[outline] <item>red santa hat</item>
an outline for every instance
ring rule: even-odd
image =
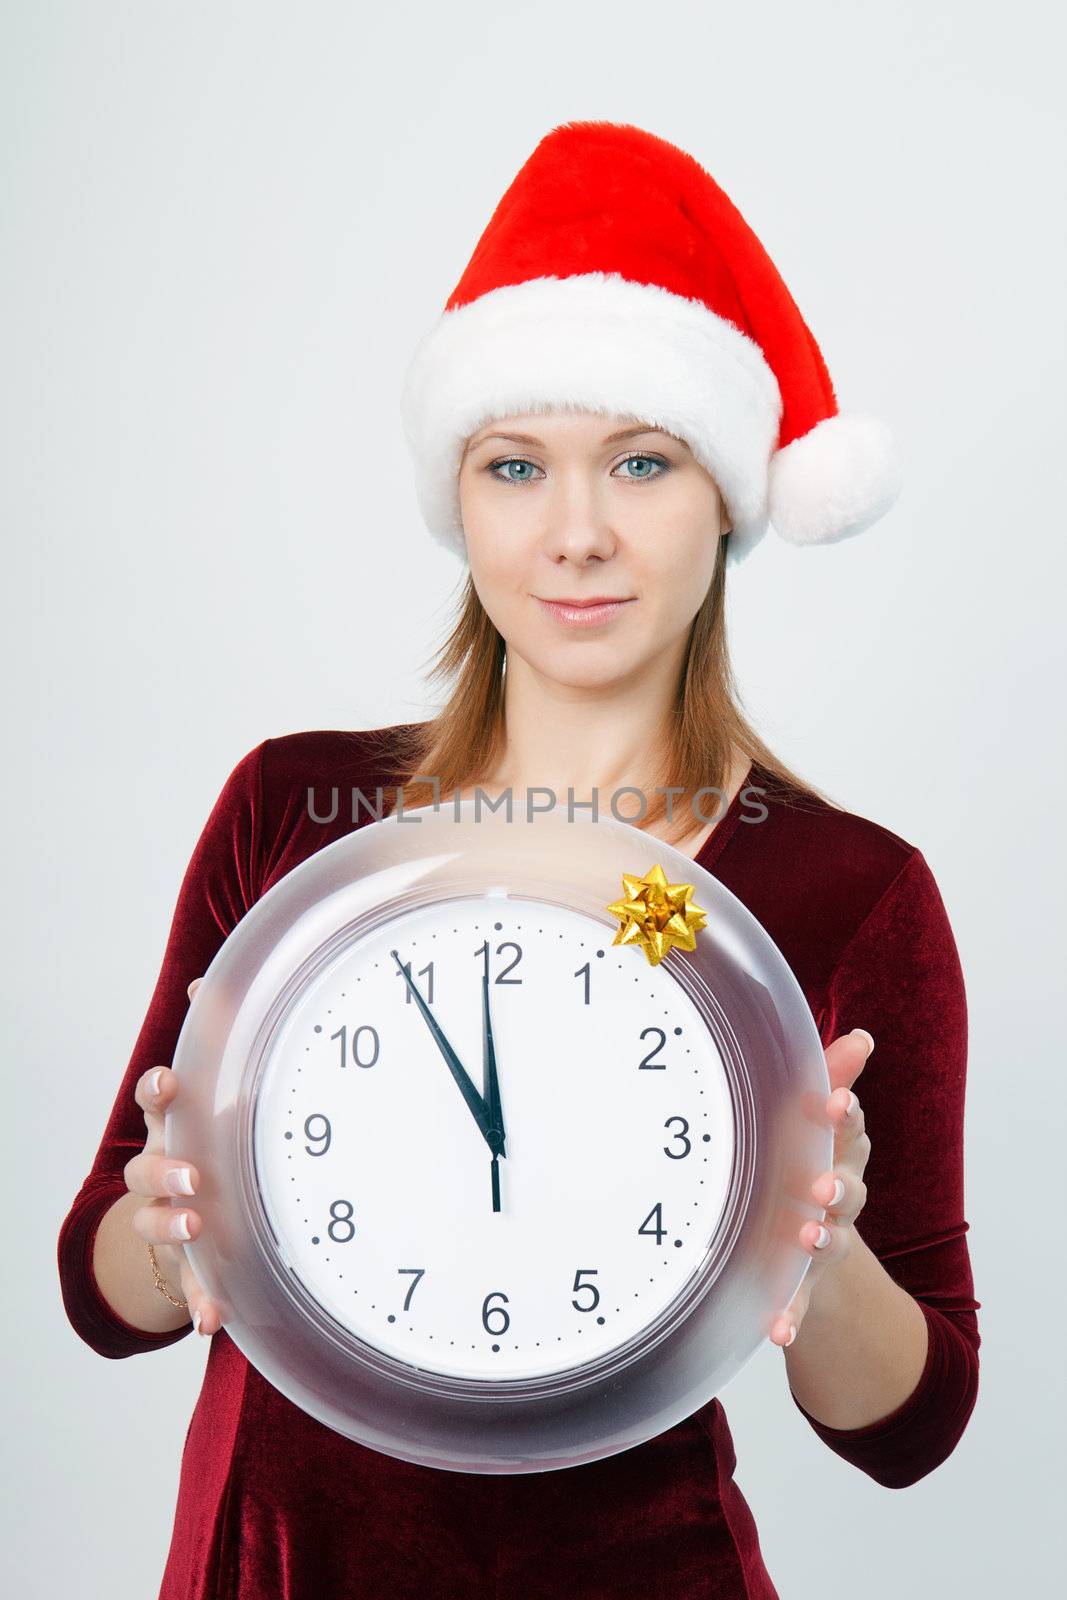
[[[418,504],[433,537],[463,557],[465,546],[458,491],[459,464],[468,437],[486,423],[506,416],[572,409],[623,415],[678,435],[717,482],[732,523],[727,556],[736,564],[769,527],[794,546],[834,542],[866,529],[890,507],[899,492],[900,472],[892,436],[874,417],[840,412],[822,354],[771,259],[729,198],[693,157],[662,139],[629,124],[588,121],[562,124],[543,137],[499,202],[440,318],[419,343],[406,373],[401,406],[404,431],[414,457]]]

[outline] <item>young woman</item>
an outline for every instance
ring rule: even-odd
[[[233,769],[188,864],[154,996],[93,1165],[60,1231],[59,1266],[66,1310],[78,1335],[107,1358],[158,1350],[196,1329],[211,1340],[203,1388],[189,1427],[161,1600],[523,1596],[742,1600],[775,1595],[751,1514],[735,1480],[731,1434],[719,1399],[655,1439],[602,1461],[553,1473],[498,1477],[437,1471],[382,1456],[333,1432],[290,1403],[244,1360],[180,1251],[202,1228],[194,1200],[205,1174],[163,1152],[163,1120],[181,1089],[168,1065],[193,983],[250,906],[300,861],[361,823],[346,806],[352,790],[410,808],[439,798],[543,789],[609,810],[615,790],[628,790],[620,814],[687,852],[743,900],[776,940],[801,984],[826,1047],[835,1161],[811,1189],[827,1220],[798,1231],[813,1264],[796,1299],[771,1324],[796,1408],[830,1449],[884,1486],[905,1487],[932,1471],[954,1450],[976,1402],[979,1340],[962,1204],[966,1002],[957,951],[938,889],[920,850],[883,827],[839,808],[779,763],[740,712],[725,643],[725,575],[770,525],[799,544],[857,534],[892,502],[897,474],[885,432],[869,419],[840,415],[818,349],[771,263],[729,200],[692,158],[635,127],[574,122],[545,136],[500,203],[444,313],[410,365],[403,411],[428,528],[470,563],[460,617],[436,668],[452,685],[440,713],[426,722],[361,732],[315,731],[265,739]]]

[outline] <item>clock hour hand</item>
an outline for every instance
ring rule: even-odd
[[[499,1178],[498,1156],[507,1156],[504,1146],[505,1134],[501,1108],[498,1077],[489,1002],[489,987],[488,972],[483,977],[483,1063],[485,1104],[487,1109],[491,1132],[489,1142],[492,1153],[491,1176],[492,1209],[496,1212],[501,1210]]]
[[[482,1098],[410,976],[397,951],[393,949],[389,952],[394,958],[423,1017],[448,1066],[457,1085],[482,1134],[493,1150],[496,1136]]]

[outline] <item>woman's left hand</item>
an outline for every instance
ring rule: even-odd
[[[807,1220],[798,1233],[800,1246],[812,1256],[812,1263],[790,1305],[775,1319],[770,1332],[770,1341],[784,1347],[793,1343],[822,1276],[847,1257],[853,1242],[853,1224],[866,1202],[867,1190],[862,1178],[872,1149],[865,1130],[863,1109],[850,1087],[862,1071],[875,1043],[862,1029],[855,1029],[833,1041],[824,1053],[832,1090],[825,1107],[835,1132],[832,1170],[821,1175],[812,1186],[812,1199],[828,1213],[824,1224]]]

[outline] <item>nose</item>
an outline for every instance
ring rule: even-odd
[[[617,548],[617,537],[607,511],[593,483],[582,473],[558,475],[546,500],[541,546],[546,557],[554,562],[564,559],[580,565],[590,559],[608,560]]]

